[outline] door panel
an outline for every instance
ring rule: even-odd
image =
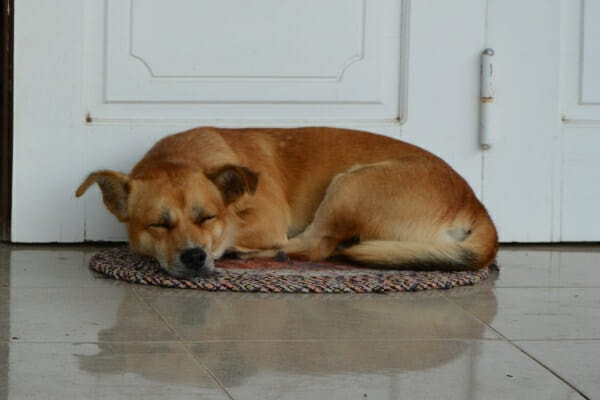
[[[341,0],[289,2],[273,0],[251,1],[181,0],[170,2],[155,0],[88,0],[86,31],[89,42],[88,104],[91,121],[169,121],[194,120],[205,124],[208,120],[242,120],[305,119],[329,121],[333,119],[378,121],[393,124],[399,117],[401,99],[399,88],[402,72],[400,55],[403,47],[400,34],[406,16],[401,15],[402,1]]]
[[[76,0],[24,0],[15,5],[15,150],[12,222],[12,240],[19,242],[68,242],[86,240],[123,240],[126,236],[123,227],[104,209],[97,189],[90,190],[84,199],[74,199],[74,190],[89,171],[108,168],[127,172],[151,145],[164,135],[199,125],[239,126],[275,126],[332,125],[365,129],[399,137],[406,106],[406,56],[408,35],[401,35],[408,27],[408,1],[333,0],[300,2],[215,0],[196,1]]]
[[[563,3],[564,21],[563,45],[562,50],[563,84],[561,117],[563,122],[562,176],[561,241],[579,241],[600,240],[600,226],[597,222],[600,218],[600,151],[600,75],[600,0],[580,0]]]
[[[486,3],[479,0],[462,0],[458,2],[438,1],[411,1],[410,6],[409,50],[408,59],[408,78],[405,89],[407,93],[407,109],[405,122],[402,126],[402,139],[415,143],[437,154],[450,163],[471,184],[476,194],[481,195],[482,183],[482,152],[478,143],[479,56],[485,44]]]
[[[562,215],[561,238],[567,241],[583,241],[600,238],[600,227],[598,223],[598,207],[600,203],[600,164],[598,152],[600,145],[600,128],[592,126],[565,127],[564,134],[564,139],[562,178],[564,185],[562,192]]]
[[[560,88],[560,51],[561,1],[533,0],[525,2],[517,0],[489,0],[488,5],[488,46],[494,49],[495,102],[490,128],[493,140],[491,148],[484,152],[483,198],[497,223],[501,241],[522,242],[545,242],[558,240],[559,215],[557,198],[560,194],[559,165],[561,124],[558,112]]]
[[[483,198],[498,223],[501,240],[520,242],[600,241],[600,229],[597,222],[600,218],[600,192],[597,187],[600,180],[600,86],[600,45],[597,39],[600,35],[600,0],[540,0],[523,2],[515,0],[490,0],[488,8],[488,43],[495,51],[496,99],[494,121],[495,142],[491,149],[485,152]]]
[[[600,117],[600,44],[597,40],[600,36],[600,0],[579,0],[564,3],[563,10],[563,35],[562,58],[563,73],[562,77],[563,85],[563,99],[562,120],[568,123],[577,123],[598,121]]]

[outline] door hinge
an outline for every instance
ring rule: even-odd
[[[483,150],[487,150],[491,148],[493,141],[493,137],[492,114],[493,104],[495,100],[494,95],[494,78],[493,57],[495,53],[493,49],[487,48],[481,53],[480,74],[480,94],[479,137],[481,146]]]

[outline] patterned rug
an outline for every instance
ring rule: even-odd
[[[488,268],[476,271],[445,272],[435,271],[420,272],[370,269],[346,263],[287,261],[277,261],[224,259],[215,261],[217,271],[213,274],[192,279],[178,279],[170,276],[161,270],[157,262],[152,258],[136,255],[124,247],[103,250],[93,255],[90,261],[90,268],[101,273],[107,277],[139,284],[176,288],[201,289],[215,291],[295,293],[380,293],[447,289],[458,286],[472,285],[487,279],[489,272]]]

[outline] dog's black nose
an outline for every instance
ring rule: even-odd
[[[193,248],[187,249],[181,253],[180,258],[181,262],[188,268],[195,270],[199,270],[203,267],[206,260],[207,254],[203,249],[197,247]]]

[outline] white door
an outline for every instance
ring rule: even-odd
[[[545,242],[565,240],[560,231],[561,221],[560,176],[561,126],[559,106],[560,92],[560,72],[561,34],[563,20],[561,0],[489,0],[488,5],[487,44],[496,51],[494,57],[495,99],[492,125],[493,139],[492,147],[484,153],[483,199],[497,221],[500,236],[504,241],[527,242]],[[599,239],[591,236],[586,240]]]
[[[393,0],[336,0],[294,1],[268,0],[180,0],[167,2],[155,0],[20,0],[15,6],[15,117],[12,241],[34,242],[126,239],[124,229],[105,211],[98,191],[90,191],[84,199],[74,199],[73,191],[88,172],[102,167],[128,171],[156,139],[164,135],[198,125],[241,126],[333,125],[371,130],[419,144],[442,156],[465,176],[493,213],[504,241],[543,241],[572,239],[564,234],[565,205],[574,202],[564,191],[565,187],[578,202],[583,180],[568,178],[572,172],[563,154],[563,125],[559,119],[561,29],[570,8],[558,0],[523,2],[497,0],[425,1]],[[478,139],[479,56],[486,46],[495,47],[497,99],[492,126],[495,140],[490,151],[481,151]],[[590,232],[583,240],[599,239],[600,232]]]
[[[600,241],[600,110],[600,0],[489,0],[487,42],[495,51],[496,110],[494,117],[495,144],[485,153],[484,164],[483,197],[498,222],[501,239],[508,241],[532,242],[581,241]]]

